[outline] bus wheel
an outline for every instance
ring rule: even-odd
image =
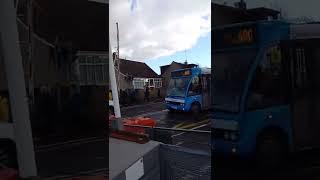
[[[287,149],[286,142],[282,136],[277,134],[278,133],[268,133],[261,136],[258,141],[256,154],[256,158],[258,165],[261,169],[279,169],[284,162],[288,152]]]
[[[194,115],[196,117],[200,114],[201,110],[201,108],[199,104],[193,104],[191,107],[191,111],[192,115]]]

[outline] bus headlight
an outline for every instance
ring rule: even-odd
[[[237,132],[233,132],[227,131],[225,132],[224,133],[224,139],[228,141],[236,141],[238,138],[238,133]]]

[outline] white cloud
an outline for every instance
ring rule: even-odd
[[[192,48],[200,37],[209,33],[211,28],[211,19],[210,0],[135,0],[136,3],[132,11],[132,0],[110,0],[109,27],[111,39],[111,45],[114,51],[117,44],[116,39],[116,22],[119,22],[120,46],[120,56],[130,58],[134,60],[144,61],[145,60],[173,54],[176,52]]]

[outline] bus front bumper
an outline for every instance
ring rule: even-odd
[[[181,111],[187,111],[185,107],[185,104],[184,103],[178,104],[180,105],[176,104],[172,104],[171,102],[166,102],[166,107],[167,109],[171,109]]]
[[[247,151],[244,147],[240,145],[239,141],[229,141],[222,139],[213,139],[212,142],[212,148],[213,152],[220,154],[222,154],[228,156],[232,155],[233,156],[245,157],[249,157],[251,153]]]

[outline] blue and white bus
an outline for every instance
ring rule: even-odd
[[[203,110],[210,108],[210,96],[211,72],[211,68],[202,68],[197,67],[193,68],[176,70],[171,73],[171,79],[167,91],[167,97],[165,98],[167,110],[168,109],[171,111],[177,111],[191,112],[195,114],[199,114]]]
[[[306,24],[300,25],[277,21],[259,21],[250,23],[236,24],[214,28],[213,33],[213,67],[215,67],[212,89],[213,104],[211,113],[212,117],[212,133],[213,139],[212,146],[215,153],[236,154],[246,158],[254,156],[261,162],[274,164],[289,152],[293,152],[312,147],[319,147],[320,143],[320,41],[320,24]]]

